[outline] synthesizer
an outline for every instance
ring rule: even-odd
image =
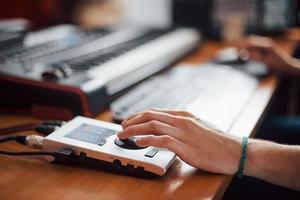
[[[153,28],[129,27],[116,27],[86,31],[70,25],[61,25],[54,27],[28,34],[24,39],[23,44],[0,51],[0,86],[1,90],[0,97],[0,107],[2,111],[24,112],[39,116],[63,119],[69,119],[77,115],[94,116],[105,109],[115,97],[137,83],[167,67],[197,47],[202,39],[199,32],[190,28],[173,28],[168,30]]]

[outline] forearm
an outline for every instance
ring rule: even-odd
[[[250,140],[248,148],[248,157],[247,164],[245,170],[245,174],[251,176],[259,178],[271,183],[295,189],[300,191],[300,146],[282,145],[270,142],[264,141],[254,140]]]

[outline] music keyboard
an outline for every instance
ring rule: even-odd
[[[41,43],[27,47],[22,47],[16,50],[11,50],[1,56],[2,60],[0,68],[0,86],[3,85],[6,92],[2,92],[4,103],[1,105],[6,108],[18,106],[22,110],[26,109],[37,115],[55,116],[57,118],[70,118],[76,115],[80,115],[91,116],[97,114],[109,105],[113,98],[129,87],[150,76],[160,71],[174,62],[198,46],[201,39],[200,35],[196,30],[187,28],[179,28],[166,30],[147,28],[130,27],[128,28],[118,28],[89,33],[78,31],[70,37],[60,38],[57,40]],[[15,97],[20,95],[17,91],[26,90],[27,92],[21,94],[22,102],[14,100]]]

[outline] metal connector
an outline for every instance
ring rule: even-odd
[[[25,144],[30,147],[36,149],[43,149],[43,143],[44,137],[36,135],[28,135],[26,138]]]

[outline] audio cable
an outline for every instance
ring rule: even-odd
[[[25,124],[13,126],[4,128],[0,128],[0,134],[9,134],[11,133],[24,131],[33,130],[38,126],[41,124],[39,123],[28,123],[30,124]]]
[[[25,152],[27,151],[22,152],[24,151],[20,152],[16,152],[4,151],[0,150],[0,154],[10,156],[36,156],[34,155],[39,156],[44,155],[55,156],[56,152],[51,152],[37,151],[33,151]]]
[[[73,155],[75,153],[73,149],[69,148],[63,148],[52,152],[46,151],[20,151],[16,152],[12,151],[8,151],[0,150],[0,155],[13,156],[51,156],[57,159],[57,158],[62,159],[68,158]],[[15,141],[19,143],[30,147],[36,149],[42,149],[43,147],[43,141],[44,137],[36,135],[30,135],[26,136],[22,135],[18,135],[16,136],[12,136],[1,138],[0,139],[0,144],[3,143],[11,141]]]
[[[54,120],[49,120],[51,121],[46,121],[42,123],[34,123],[26,124],[4,128],[0,129],[0,134],[6,134],[10,133],[30,130],[34,130],[39,133],[46,135],[50,134],[51,133],[62,126],[65,122],[64,121]],[[5,142],[14,141],[20,144],[28,146],[34,149],[42,149],[43,147],[43,142],[44,138],[43,136],[35,135],[14,135],[12,136],[0,137],[0,144]],[[25,156],[44,155],[48,155],[53,156],[57,155],[57,152],[34,151],[24,151],[16,152],[0,150],[0,155],[17,156]]]
[[[8,134],[12,133],[25,131],[34,130],[39,133],[46,135],[50,134],[51,133],[61,126],[66,123],[65,121],[55,120],[51,120],[40,123],[33,123],[18,125],[4,128],[0,128],[0,134]]]
[[[42,149],[43,147],[43,141],[44,137],[36,135],[27,135],[29,136],[21,135],[18,135],[14,136],[0,137],[0,143],[3,143],[11,141],[16,141],[16,142],[30,147],[36,149]],[[32,152],[34,151],[26,152],[22,152],[24,151],[19,152],[15,152],[7,151],[0,150],[0,154],[14,156],[36,155],[51,155],[54,153],[52,152],[44,152],[40,151]]]

